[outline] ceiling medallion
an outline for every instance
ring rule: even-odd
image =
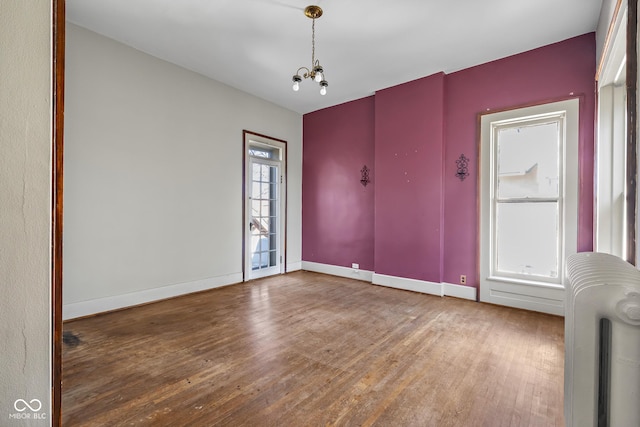
[[[294,91],[299,91],[299,84],[303,79],[310,78],[319,83],[321,95],[326,95],[328,84],[324,77],[324,70],[319,61],[315,59],[315,20],[321,17],[323,13],[322,9],[319,6],[311,5],[305,8],[304,13],[308,18],[312,19],[312,57],[311,68],[304,67],[300,67],[292,78]]]

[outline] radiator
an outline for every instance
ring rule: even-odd
[[[564,408],[566,427],[600,426],[640,427],[640,272],[632,265],[615,256],[601,253],[579,253],[569,257],[567,263],[568,288],[566,294],[565,319],[565,397]]]

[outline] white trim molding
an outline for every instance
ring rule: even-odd
[[[302,269],[302,262],[295,262],[291,263],[287,263],[286,266],[286,272],[289,272],[298,271]]]
[[[242,273],[234,273],[227,275],[219,276],[205,279],[153,288],[130,293],[66,304],[63,305],[63,320],[67,320],[119,309],[156,301],[187,294],[216,288],[242,282]]]
[[[303,270],[366,281],[376,285],[411,291],[438,296],[448,296],[470,300],[477,301],[477,289],[469,286],[464,286],[447,283],[438,283],[407,278],[380,274],[370,271],[306,261],[302,261],[301,266]],[[290,269],[287,271],[294,271]]]
[[[439,296],[447,296],[470,300],[477,301],[477,289],[473,287],[457,285],[444,282],[440,283],[411,279],[374,273],[372,283],[377,285],[412,291]]]
[[[371,271],[356,269],[345,267],[326,264],[312,262],[306,261],[302,261],[302,270],[315,272],[348,278],[370,282],[372,282],[372,277],[374,273]]]
[[[475,287],[465,286],[443,282],[443,292],[444,296],[449,296],[468,300],[477,301],[477,290]]]
[[[379,285],[428,294],[440,296],[444,296],[442,284],[426,281],[374,273],[372,283],[376,285]]]

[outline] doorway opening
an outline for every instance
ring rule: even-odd
[[[243,280],[245,281],[282,273],[286,270],[286,142],[255,133],[244,131],[244,159],[243,192],[244,196],[243,215]]]

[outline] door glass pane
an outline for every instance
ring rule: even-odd
[[[559,122],[554,122],[503,128],[498,130],[497,143],[497,163],[498,185],[497,194],[499,199],[512,198],[556,198],[559,194],[559,167],[560,153]]]
[[[274,200],[276,199],[276,196],[277,184],[273,183],[270,186],[268,192],[269,190],[268,195],[269,199]]]
[[[260,165],[261,169],[261,177],[260,177],[262,182],[269,182],[270,175],[270,171],[272,167],[273,166],[265,165]]]
[[[500,272],[539,276],[550,278],[558,278],[558,225],[559,215],[557,202],[541,202],[539,203],[498,203],[496,210],[496,270]]]
[[[268,233],[270,229],[270,222],[268,218],[261,217],[259,222],[259,224],[260,222],[261,232],[266,233]]]
[[[270,148],[253,146],[249,148],[248,153],[250,156],[264,158],[266,159],[275,158],[277,155],[278,148]]]
[[[251,258],[253,270],[259,270],[277,266],[277,236],[276,232],[277,188],[278,166],[262,164],[252,161],[251,206]]]

